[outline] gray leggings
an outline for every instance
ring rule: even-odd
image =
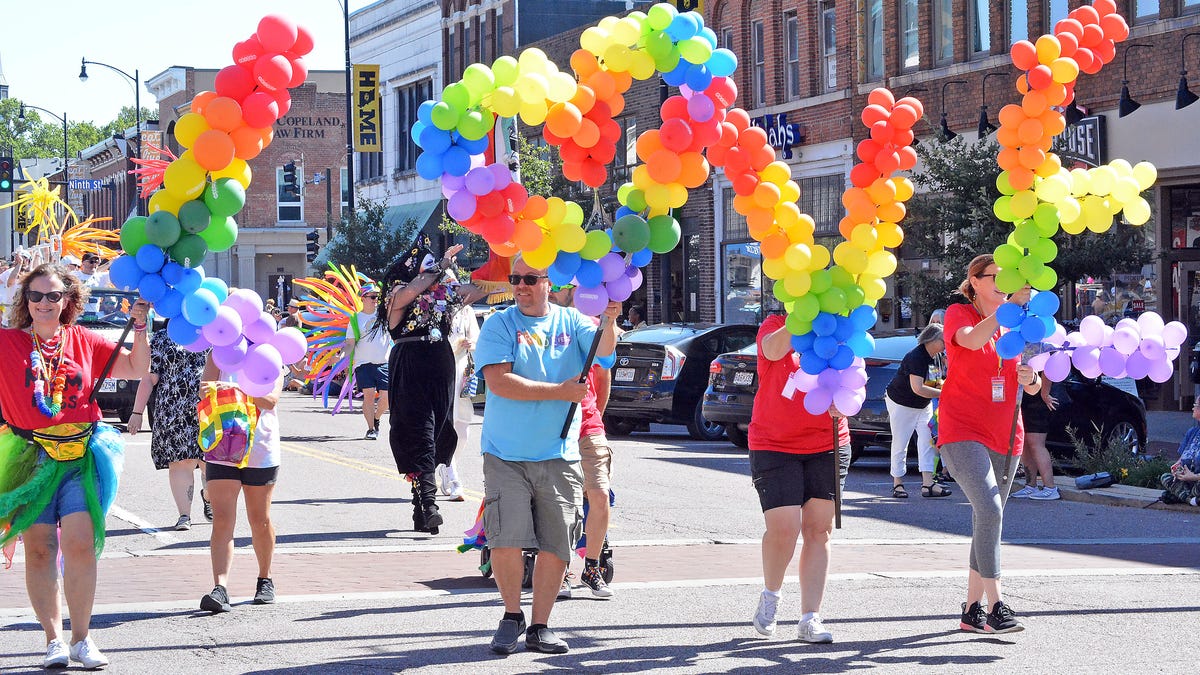
[[[941,455],[956,482],[968,499],[973,508],[972,537],[969,566],[983,578],[996,579],[1000,577],[1000,545],[1004,506],[1007,501],[1019,458],[1014,455],[1007,479],[1003,485],[997,485],[1003,475],[1007,455],[991,451],[981,443],[973,441],[946,443],[940,447]]]

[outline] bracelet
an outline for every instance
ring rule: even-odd
[[[133,415],[137,415],[141,416],[144,414],[141,412],[134,411],[129,414]]]
[[[142,333],[146,331],[148,327],[148,322],[140,324],[134,324],[133,331],[137,333]]]

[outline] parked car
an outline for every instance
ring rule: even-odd
[[[1066,381],[1054,385],[1053,393],[1060,399],[1058,408],[1051,415],[1047,445],[1052,455],[1061,462],[1070,463],[1075,452],[1067,431],[1071,427],[1077,436],[1090,445],[1098,429],[1102,444],[1118,438],[1135,453],[1144,452],[1147,434],[1145,405],[1137,395],[1135,383],[1130,379],[1088,378],[1073,369]],[[704,395],[701,414],[707,419],[725,424],[731,443],[747,448],[746,434],[758,385],[756,345],[752,344],[739,351],[720,355],[710,366],[709,386]],[[904,355],[916,346],[916,336],[910,331],[877,332],[875,353],[867,360],[868,383],[866,400],[860,413],[850,419],[853,459],[857,459],[865,448],[872,445],[890,447],[891,435],[884,395],[887,386],[894,376]],[[910,439],[910,452],[915,451],[915,442]]]
[[[100,288],[91,290],[83,311],[75,322],[114,342],[120,338],[129,316],[129,311],[138,297],[137,292]],[[107,378],[98,385],[99,390],[96,399],[101,409],[108,413],[115,413],[121,422],[127,422],[132,413],[135,395],[139,380],[126,380]],[[124,347],[132,349],[132,332],[125,338]]]
[[[711,361],[720,354],[740,349],[755,342],[758,326],[742,324],[674,324],[652,325],[622,334],[616,346],[616,362],[612,371],[612,388],[605,414],[606,430],[613,435],[625,435],[651,422],[686,425],[691,436],[699,440],[719,440],[725,433],[724,425],[705,418],[701,406]]]

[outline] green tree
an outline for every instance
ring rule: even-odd
[[[909,203],[908,214],[903,224],[905,232],[904,254],[905,258],[925,258],[933,263],[930,270],[917,272],[902,270],[897,275],[906,295],[912,297],[918,317],[954,301],[953,292],[960,282],[971,259],[982,253],[990,253],[1007,239],[1013,227],[995,217],[991,207],[999,194],[995,181],[1001,171],[995,160],[1000,146],[989,138],[971,142],[960,136],[947,142],[931,141],[916,146],[922,169],[911,177],[919,191]],[[1117,222],[1106,234],[1087,232],[1071,236],[1061,231],[1053,238],[1060,253],[1051,265],[1058,273],[1060,285],[1088,276],[1103,277],[1137,270],[1151,260],[1152,252],[1145,235],[1152,223],[1137,229]]]
[[[358,216],[344,218],[333,237],[321,251],[313,265],[318,270],[324,270],[330,262],[336,265],[355,266],[358,271],[377,281],[382,280],[384,274],[397,257],[405,251],[415,236],[418,226],[415,218],[396,225],[389,224],[384,219],[387,209],[386,202],[360,198],[356,204]]]
[[[61,120],[27,107],[24,120],[20,116],[21,100],[13,98],[0,100],[0,148],[10,148],[17,159],[43,158],[60,158],[63,150]],[[135,125],[134,106],[127,106],[121,110],[117,119],[99,127],[93,122],[68,119],[68,155],[75,158],[80,151]],[[157,113],[151,109],[142,107],[142,122],[157,118]]]

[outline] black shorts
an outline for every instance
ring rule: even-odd
[[[1022,399],[1021,410],[1024,433],[1032,433],[1047,434],[1049,430],[1051,412],[1045,403],[1040,394],[1025,394]]]
[[[810,498],[834,500],[839,478],[835,470],[832,451],[809,454],[801,454],[752,450],[749,454],[752,477],[763,512],[783,506],[803,506]],[[849,446],[842,446],[839,450],[842,479],[848,469],[850,450]]]
[[[246,486],[261,486],[272,485],[276,483],[279,467],[239,468],[223,464],[205,462],[205,476],[208,481],[217,480],[235,480]]]

